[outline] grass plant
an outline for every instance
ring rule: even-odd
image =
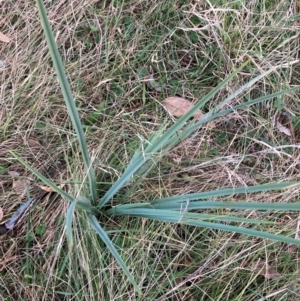
[[[26,179],[31,183],[31,196],[35,198],[35,204],[19,224],[19,232],[24,234],[5,238],[3,246],[5,277],[0,281],[4,299],[75,300],[195,300],[262,300],[280,295],[285,300],[292,300],[297,294],[298,214],[300,207],[298,200],[299,182],[297,169],[298,81],[297,9],[285,2],[254,1],[249,4],[239,1],[229,4],[223,1],[191,2],[155,1],[146,5],[138,1],[91,2],[86,5],[75,1],[65,7],[59,2],[47,3],[50,24],[42,1],[36,0],[51,57],[46,50],[46,45],[40,31],[35,29],[29,50],[36,49],[35,64],[30,64],[30,50],[23,59],[28,61],[28,68],[3,73],[3,96],[1,148],[5,150],[2,168],[3,187],[15,188]],[[183,95],[196,103],[188,113],[175,121],[166,116],[159,101],[168,95]],[[141,75],[146,70],[153,74],[163,91],[148,89]],[[278,277],[271,278],[263,271],[252,267],[260,260],[274,266]],[[10,191],[4,188],[2,207],[8,215],[18,204],[9,205]],[[10,24],[10,29],[28,19],[12,6],[16,16]],[[207,113],[199,120],[190,120],[198,108]],[[12,77],[18,80],[18,89],[13,91],[8,84]],[[23,144],[17,143],[13,137],[20,133],[26,133]],[[279,123],[293,130],[289,137],[280,130]],[[64,16],[62,23],[53,24],[56,14]],[[17,172],[12,185],[8,183],[12,171]],[[41,185],[46,185],[51,192],[46,194]],[[56,71],[59,87],[53,72],[53,65]],[[217,123],[215,128],[209,126],[213,120]],[[9,256],[20,259],[15,264]],[[30,7],[20,6],[25,12]],[[19,268],[20,275],[13,281]]]

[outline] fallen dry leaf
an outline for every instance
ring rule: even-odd
[[[47,186],[39,186],[40,188],[41,189],[47,192],[54,192],[54,191],[51,187]]]
[[[27,184],[27,181],[23,179],[19,179],[21,180],[16,180],[18,181],[14,182],[13,187],[13,189],[16,191],[14,192],[21,193],[25,192]]]
[[[173,96],[166,98],[162,103],[166,110],[171,114],[177,117],[181,116],[187,113],[194,105],[189,101],[183,98],[174,96]],[[197,119],[200,119],[203,115],[203,114],[199,109],[194,115],[193,117]]]
[[[180,97],[173,96],[165,99],[162,103],[166,110],[171,114],[177,117],[179,117],[187,113],[194,105],[189,101],[185,99]],[[202,118],[204,114],[199,110],[192,116],[197,120],[198,120]],[[215,124],[212,120],[209,124],[209,128],[211,129],[215,128]]]
[[[3,218],[3,210],[0,206],[0,222]]]
[[[281,132],[289,136],[291,136],[291,134],[290,130],[286,127],[282,125],[282,124],[277,121],[276,124],[277,129]]]
[[[0,41],[8,43],[9,41],[10,43],[10,40],[7,36],[0,32]]]
[[[268,263],[263,261],[264,260],[259,259],[259,260],[254,262],[251,267],[252,271],[258,273],[258,274],[263,276],[267,279],[269,280],[279,278],[281,275],[273,268],[268,265]]]
[[[41,186],[43,185],[39,186],[40,188],[41,189],[47,192],[55,192],[55,190],[48,186]],[[61,184],[57,186],[59,187],[58,188],[62,189],[65,185],[66,184]]]

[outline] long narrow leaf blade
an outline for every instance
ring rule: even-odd
[[[182,211],[166,210],[162,209],[144,208],[136,208],[128,210],[128,209],[124,210],[121,205],[106,211],[107,215],[127,215],[128,213],[132,216],[139,217],[143,217],[159,219],[163,221],[167,221],[172,222],[175,220],[186,223],[185,222],[189,221],[198,220],[220,221],[258,224],[262,223],[267,224],[272,224],[272,222],[265,221],[254,219],[233,216],[227,215],[205,214],[201,213],[193,213]],[[184,210],[184,208],[181,209]]]
[[[191,210],[208,209],[234,209],[253,210],[257,210],[261,211],[269,210],[276,211],[274,210],[283,211],[300,211],[300,203],[294,203],[290,204],[286,203],[271,203],[249,202],[239,202],[217,201],[185,201],[181,202],[170,202],[162,203],[150,206],[153,208],[158,209],[179,210],[184,207],[187,211]]]
[[[176,200],[172,201],[164,202],[154,204],[150,203],[143,203],[125,204],[119,205],[108,210],[109,214],[113,214],[113,213],[116,208],[124,210],[135,209],[139,208],[140,209],[148,208],[151,209],[177,210],[184,210],[186,211],[204,209],[221,209],[248,210],[265,211],[269,210],[276,211],[300,211],[300,203],[274,203],[252,202],[242,202],[220,201],[181,201]]]
[[[270,191],[292,188],[300,187],[300,182],[284,182],[282,183],[273,183],[261,185],[242,187],[228,188],[204,192],[173,196],[154,200],[151,205],[155,206],[158,204],[169,202],[177,202],[197,200],[202,199],[213,198],[238,194],[243,194],[256,193]]]
[[[13,156],[21,163],[38,178],[45,184],[51,188],[51,189],[59,194],[64,198],[73,203],[74,199],[74,198],[58,187],[35,169],[32,167],[25,161],[20,157],[13,152],[10,152],[12,156]],[[78,201],[76,203],[78,207],[90,213],[95,215],[99,214],[99,211],[94,207],[86,203],[87,202]]]
[[[76,132],[86,169],[87,169],[88,177],[90,186],[90,190],[94,203],[97,199],[96,180],[93,168],[92,169],[90,158],[88,152],[84,133],[77,109],[71,91],[64,69],[62,61],[54,38],[46,12],[44,5],[42,0],[37,0],[37,4],[42,24],[47,41],[50,52],[61,88],[66,105],[73,125]]]
[[[152,209],[152,213],[147,212],[149,211],[144,211],[144,214],[137,212],[133,209],[134,210],[127,210],[127,214],[122,210],[122,215],[134,216],[136,217],[147,218],[167,222],[178,223],[192,226],[209,228],[243,234],[255,237],[260,237],[265,239],[269,239],[281,242],[293,244],[300,245],[300,240],[295,239],[281,235],[273,234],[266,232],[240,227],[223,224],[209,222],[203,221],[199,216],[199,219],[194,218],[192,219],[186,219],[182,218],[181,212],[177,212],[177,214],[173,213],[177,211],[170,211],[169,214],[165,210],[161,211],[156,209]]]
[[[188,225],[200,227],[204,227],[219,230],[231,232],[248,235],[254,237],[258,237],[286,243],[291,244],[300,245],[300,240],[299,240],[289,237],[281,235],[273,234],[267,232],[251,229],[240,227],[215,223],[206,222],[200,221],[192,221],[194,222],[189,222]]]
[[[108,236],[104,230],[99,224],[97,220],[94,216],[90,215],[88,215],[88,219],[90,224],[94,230],[95,230],[112,254],[128,278],[134,286],[137,291],[141,294],[141,291],[133,277],[128,269],[128,268],[111,241]]]

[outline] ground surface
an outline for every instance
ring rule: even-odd
[[[102,221],[144,292],[142,299],[135,295],[130,285],[109,253],[78,213],[74,224],[78,245],[71,251],[67,249],[64,226],[67,201],[42,189],[39,181],[8,153],[13,150],[46,176],[72,194],[82,190],[81,181],[85,174],[74,134],[54,71],[34,1],[1,1],[0,31],[11,39],[9,43],[0,43],[0,74],[0,205],[4,213],[3,221],[7,220],[27,198],[24,188],[27,184],[34,202],[30,209],[19,221],[13,232],[0,236],[0,300],[188,300],[192,301],[229,300],[299,300],[299,249],[293,246],[217,231],[165,224],[142,219],[121,218]],[[175,95],[196,102],[245,61],[249,58],[249,65],[202,110],[206,111],[217,104],[229,93],[254,76],[276,65],[293,63],[290,68],[282,68],[263,79],[242,97],[234,100],[233,104],[298,85],[300,80],[299,54],[299,4],[294,0],[274,1],[270,0],[234,1],[217,0],[145,1],[140,0],[74,1],[44,1],[86,133],[89,150],[95,162],[100,195],[119,177],[139,143],[166,122],[172,123],[173,119],[160,104],[166,97]],[[299,148],[300,110],[299,95],[291,94],[218,119],[214,127],[208,125],[170,152],[129,196],[132,202],[150,200],[155,197],[209,190],[224,187],[261,184],[269,182],[299,180]],[[281,234],[296,233],[298,214],[262,213],[248,212],[247,215],[277,221],[273,226],[258,226],[259,229]],[[267,193],[243,198],[249,200],[284,202],[298,201],[298,191]],[[154,76],[155,86],[148,85],[147,76]]]

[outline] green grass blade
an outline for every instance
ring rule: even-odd
[[[245,210],[268,211],[266,210],[275,211],[300,211],[300,203],[273,203],[251,202],[242,202],[220,201],[191,201],[187,200],[181,201],[175,200],[173,201],[163,202],[154,204],[152,203],[144,203],[124,204],[116,206],[111,209],[107,210],[112,215],[116,207],[117,208],[122,208],[122,210],[134,209],[139,208],[141,209],[146,208],[154,209],[175,210],[184,210],[186,211],[204,209],[226,209]]]
[[[189,219],[182,218],[182,213],[170,210],[166,210],[150,209],[141,211],[140,207],[137,211],[135,209],[127,210],[120,210],[117,208],[122,206],[118,206],[115,208],[116,215],[125,215],[143,218],[147,218],[165,222],[179,223],[182,224],[199,227],[203,227],[213,229],[232,232],[236,233],[243,234],[255,237],[260,237],[265,239],[269,239],[281,242],[293,244],[300,245],[300,240],[299,240],[284,236],[256,230],[240,227],[222,224],[203,221],[200,217],[198,218],[187,218]]]
[[[141,207],[143,208],[124,209],[121,205],[106,211],[107,215],[127,215],[128,213],[132,216],[139,217],[155,218],[156,219],[160,218],[160,220],[165,221],[173,222],[174,220],[184,222],[191,220],[200,220],[205,221],[203,220],[217,221],[236,222],[240,223],[267,224],[272,224],[272,222],[233,216],[227,215],[206,214],[200,213],[196,213],[184,212],[185,208],[182,208],[183,211],[179,211],[159,209],[147,208]]]
[[[100,226],[97,220],[94,216],[90,215],[88,217],[89,222],[92,227],[97,233],[110,251],[128,278],[134,286],[137,291],[141,294],[141,291],[126,265],[125,263],[120,256],[118,252],[109,238],[107,234],[104,229]]]
[[[73,249],[74,245],[73,235],[72,230],[72,225],[73,215],[76,204],[76,203],[74,200],[69,206],[66,215],[66,234],[68,242],[69,248],[71,250]]]
[[[161,137],[156,137],[153,142],[148,145],[145,149],[144,152],[139,155],[136,152],[134,156],[135,161],[131,160],[131,163],[120,178],[111,187],[106,193],[103,197],[98,204],[99,208],[103,207],[123,186],[133,175],[154,153],[158,151],[165,146],[173,135],[184,126],[187,120],[194,115],[196,111],[200,108],[206,103],[216,94],[241,70],[246,66],[248,62],[246,62],[216,87],[209,92],[206,96],[189,111],[184,115],[179,118]],[[180,140],[178,138],[178,143]]]
[[[154,205],[151,204],[151,207],[157,209],[179,210],[184,207],[187,211],[191,210],[206,209],[215,209],[219,208],[220,209],[224,208],[229,209],[255,210],[263,211],[267,210],[271,210],[273,211],[277,210],[282,211],[300,211],[300,203],[291,203],[293,204],[285,203],[271,203],[249,202],[241,202],[219,201],[185,201],[181,202],[171,202],[161,203]]]
[[[280,190],[290,188],[300,187],[300,182],[285,182],[281,183],[273,183],[246,187],[242,187],[230,188],[220,189],[204,192],[173,196],[154,200],[150,205],[155,206],[158,204],[162,204],[168,202],[177,202],[197,200],[201,199],[214,198],[223,196],[227,196],[237,194],[243,194],[264,192],[269,191],[276,190]]]
[[[51,188],[51,189],[59,194],[64,198],[73,203],[74,199],[74,198],[58,187],[52,182],[45,177],[32,167],[25,161],[20,157],[14,153],[10,152],[12,156],[13,156],[30,171],[45,184]],[[99,214],[99,211],[94,207],[85,202],[79,201],[75,203],[78,207],[90,213],[95,215]]]
[[[225,231],[248,235],[250,236],[273,240],[275,241],[282,242],[290,244],[300,245],[300,240],[291,238],[286,236],[268,233],[268,232],[261,231],[240,227],[215,223],[206,222],[198,221],[193,221],[186,224],[192,226],[203,227],[212,229]]]
[[[92,168],[90,158],[88,152],[84,133],[77,109],[71,91],[64,69],[62,61],[49,23],[44,5],[42,0],[37,0],[37,4],[42,24],[48,45],[50,52],[61,88],[66,105],[73,125],[76,132],[77,137],[81,150],[83,159],[87,170],[90,188],[90,192],[92,197],[93,203],[98,199],[96,187],[96,178],[94,173],[94,169]]]

